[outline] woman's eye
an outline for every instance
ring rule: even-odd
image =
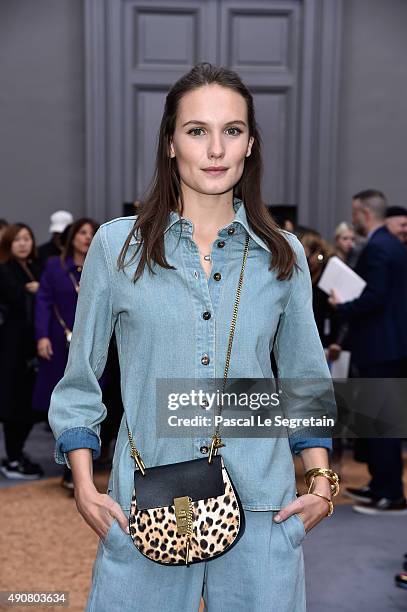
[[[196,132],[201,132],[204,130],[201,128],[193,128],[187,132],[190,134],[194,136],[199,136],[200,134]]]
[[[232,127],[227,129],[228,133],[229,132],[231,131],[235,133],[230,134],[228,135],[235,136],[243,132],[238,128],[236,127]]]

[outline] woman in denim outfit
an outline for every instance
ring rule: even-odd
[[[186,567],[159,565],[142,556],[127,533],[135,464],[130,452],[125,416],[146,467],[200,458],[208,453],[210,438],[206,434],[174,440],[156,436],[156,379],[222,378],[230,325],[246,235],[250,241],[228,378],[273,378],[269,353],[273,348],[280,377],[329,379],[329,373],[313,316],[311,283],[303,247],[292,234],[278,230],[260,197],[261,154],[252,96],[235,72],[201,63],[178,81],[169,92],[160,129],[156,171],[150,193],[134,217],[123,217],[103,224],[93,240],[85,261],[67,369],[52,395],[49,418],[56,440],[55,460],[72,468],[78,511],[100,538],[86,611],[197,611],[202,595],[207,611],[252,611],[301,612],[305,610],[304,562],[301,544],[307,532],[327,515],[327,501],[311,493],[297,497],[292,451],[301,455],[304,468],[327,467],[331,438],[305,438],[298,435],[270,438],[225,438],[221,453],[245,510],[246,530],[238,543],[221,557]],[[97,381],[105,365],[110,337],[115,332],[119,353],[124,413],[119,430],[107,494],[99,493],[92,482],[92,459],[100,455],[100,425],[106,414]],[[329,481],[317,476],[315,491],[330,498]]]

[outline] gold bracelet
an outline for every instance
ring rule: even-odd
[[[326,516],[327,517],[331,516],[333,513],[334,508],[333,504],[331,500],[325,496],[319,493],[315,492],[309,492],[310,494],[318,496],[324,499],[328,502],[329,506],[329,508],[328,512]]]
[[[329,480],[330,484],[331,492],[332,496],[336,496],[339,492],[339,478],[337,474],[332,470],[325,468],[317,468],[319,467],[310,469],[306,472],[304,478],[306,485],[310,488],[312,485],[316,476],[323,476]]]
[[[338,482],[330,480],[332,479],[328,477],[328,476],[324,474],[317,473],[312,475],[310,480],[306,481],[306,484],[308,484],[310,490],[314,482],[315,478],[318,476],[323,476],[329,480],[330,484],[331,495],[332,497],[336,496],[339,492],[339,486]]]

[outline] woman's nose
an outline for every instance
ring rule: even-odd
[[[217,136],[213,136],[211,139],[209,144],[208,157],[211,158],[215,157],[216,158],[223,157],[224,153],[224,148],[223,143],[221,137]]]

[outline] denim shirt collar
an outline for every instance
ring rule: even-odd
[[[253,231],[248,222],[245,207],[243,201],[235,196],[233,202],[233,206],[235,213],[235,217],[233,221],[219,230],[219,235],[222,236],[227,233],[228,227],[234,227],[237,233],[245,230],[256,243],[265,250],[270,253],[271,251],[265,242]],[[171,229],[172,230],[178,231],[179,227],[186,230],[187,235],[192,235],[193,231],[193,224],[190,220],[180,216],[178,212],[171,211],[169,217],[169,221],[164,233]]]

